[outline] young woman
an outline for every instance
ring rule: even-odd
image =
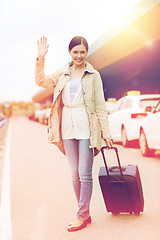
[[[44,72],[44,66],[45,56],[48,51],[49,45],[45,36],[38,41],[38,54],[35,71],[35,80],[38,85],[45,88],[53,88],[53,105],[49,120],[49,141],[57,145],[62,152],[67,156],[71,171],[73,186],[77,200],[78,206],[77,218],[68,228],[69,232],[77,231],[86,227],[88,223],[91,223],[91,218],[89,210],[90,201],[92,193],[92,175],[93,157],[101,148],[103,139],[107,146],[112,146],[112,142],[110,138],[107,113],[106,109],[102,83],[100,75],[89,63],[85,61],[88,53],[88,44],[85,38],[76,35],[69,44],[69,53],[72,59],[72,61],[57,71],[53,74],[47,76]]]

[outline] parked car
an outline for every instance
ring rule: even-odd
[[[47,108],[49,109],[45,109],[43,121],[44,124],[48,125],[48,119],[50,115],[51,109],[52,108]]]
[[[51,108],[47,108],[49,109],[36,110],[35,113],[33,120],[39,122],[43,124],[47,124],[46,125],[48,124],[48,119],[50,114]]]
[[[148,106],[155,107],[160,99],[160,94],[133,95],[129,94],[128,96],[125,96],[119,99],[115,105],[115,106],[112,111],[108,116],[109,122],[110,131],[113,141],[122,142],[123,147],[124,145],[126,148],[131,140],[137,140],[138,142],[139,136],[139,130],[140,124],[143,118],[145,118],[149,113],[145,111],[145,107]]]
[[[151,114],[144,119],[141,123],[139,133],[139,142],[141,154],[144,156],[148,156],[153,155],[156,150],[160,150],[160,100],[156,107]]]
[[[109,115],[112,111],[114,107],[116,102],[117,102],[117,99],[115,98],[108,98],[106,102],[106,108]]]
[[[35,113],[34,117],[34,121],[39,122],[42,114],[41,111],[43,110],[36,110]]]
[[[45,118],[46,110],[48,109],[44,109],[40,110],[38,117],[39,118],[39,122],[43,124],[45,123]]]

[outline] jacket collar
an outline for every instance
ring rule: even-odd
[[[63,69],[62,74],[66,75],[70,75],[70,68],[73,64],[73,62],[70,62],[66,64]],[[92,65],[87,62],[85,62],[85,72],[92,73],[96,72],[95,71],[95,70]]]

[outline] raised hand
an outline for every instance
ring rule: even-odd
[[[44,35],[43,38],[41,37],[39,42],[39,40],[37,41],[38,49],[38,57],[40,58],[44,58],[48,51],[49,45],[48,43],[47,45],[47,39]]]

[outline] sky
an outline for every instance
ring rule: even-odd
[[[0,0],[0,33],[1,31],[0,45],[0,102],[15,101],[31,101],[33,96],[42,89],[35,84],[34,73],[35,62],[37,55],[37,41],[42,36],[48,37],[49,49],[45,59],[45,73],[48,74],[52,73],[58,68],[62,66],[67,62],[71,60],[68,51],[68,45],[73,36],[79,35],[84,36],[90,45],[94,43],[98,38],[113,26],[125,21],[133,6],[141,0],[87,0],[83,0],[79,1],[75,0],[29,0],[25,1],[19,0]]]

